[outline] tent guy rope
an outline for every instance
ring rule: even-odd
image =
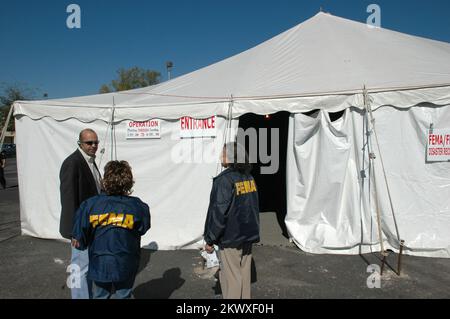
[[[403,252],[404,244],[404,240],[401,240],[397,221],[396,219],[394,207],[385,169],[381,151],[378,137],[375,125],[375,118],[374,118],[370,103],[370,97],[365,86],[363,92],[364,102],[364,106],[370,117],[370,121],[369,121],[371,128],[369,131],[370,135],[374,134],[379,157],[388,196],[393,219],[396,232],[399,249],[399,257],[398,261],[397,274],[400,275],[401,265],[401,257]],[[381,271],[382,275],[386,259],[388,254],[384,247],[382,235],[382,223],[380,211],[379,206],[379,197],[378,195],[375,174],[373,174],[375,198],[375,202],[376,208],[378,229],[381,253],[383,257]],[[370,161],[372,161],[372,167],[375,167],[374,163],[374,159],[377,158],[373,152],[369,154]]]

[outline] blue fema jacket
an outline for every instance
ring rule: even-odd
[[[245,243],[254,243],[259,241],[259,213],[258,194],[255,182],[253,178],[250,174],[244,174],[229,168],[213,179],[213,184],[210,197],[210,201],[204,231],[204,239],[208,245],[216,244],[222,248],[236,248]]]
[[[99,282],[120,282],[134,278],[138,270],[140,255],[140,239],[150,227],[150,217],[149,206],[136,197],[99,195],[90,198],[82,203],[76,213],[72,236],[81,243],[78,249],[83,250],[89,247],[89,262],[88,279]]]

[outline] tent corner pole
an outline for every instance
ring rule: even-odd
[[[381,165],[390,205],[396,231],[398,243],[399,243],[399,252],[397,268],[397,275],[401,276],[400,275],[401,269],[401,262],[404,246],[405,241],[401,239],[396,219],[393,205],[392,198],[386,174],[385,169],[378,138],[375,126],[375,119],[373,115],[370,103],[370,99],[365,85],[364,84],[363,93],[364,106],[368,115],[369,113],[371,126],[370,132],[374,134]],[[384,274],[383,273],[384,265],[386,262],[386,258],[388,254],[384,247],[382,239],[381,216],[378,205],[378,198],[377,189],[375,181],[375,172],[374,175],[374,186],[376,199],[375,200],[376,204],[378,227],[380,242],[381,253],[383,257],[382,262],[381,271],[380,275]],[[369,158],[373,161],[376,157],[374,153],[370,153]],[[372,167],[375,167],[374,163]]]
[[[378,234],[380,245],[381,255],[382,253],[383,257],[381,268],[381,275],[383,272],[385,260],[385,251],[382,234],[381,217],[378,201],[379,201],[377,189],[375,173],[373,175],[374,184],[375,200],[376,212],[377,222]],[[366,112],[370,118],[370,126],[369,133],[369,139],[374,131],[374,123],[375,121],[373,117],[369,101],[368,93],[365,84],[363,90],[363,101]],[[374,164],[374,160],[376,156],[372,151],[369,155],[369,159],[372,163],[373,170],[375,166]]]
[[[7,129],[10,123],[10,122],[14,108],[14,104],[13,103],[10,107],[5,123],[1,132],[0,141],[0,152],[3,148],[4,140],[6,136]]]
[[[112,98],[113,99],[112,103],[111,122],[110,124],[111,128],[111,156],[110,154],[111,159],[109,160],[116,160],[117,158],[117,154],[114,154],[115,148],[116,150],[115,131],[114,123],[115,111],[115,103],[114,94]]]

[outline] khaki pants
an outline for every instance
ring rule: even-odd
[[[252,243],[248,244],[245,244],[238,248],[224,248],[219,250],[220,268],[219,276],[222,293],[224,299],[251,299],[251,272],[252,250]]]

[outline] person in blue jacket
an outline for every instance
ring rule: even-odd
[[[244,147],[237,143],[228,143],[223,147],[221,163],[226,169],[214,179],[210,196],[210,201],[204,230],[205,250],[209,253],[214,252],[214,245],[218,245],[219,249],[220,268],[219,277],[223,299],[251,299],[251,274],[252,244],[260,241],[259,220],[259,208],[257,187],[254,179],[250,173],[251,168]]]
[[[133,285],[138,269],[140,257],[140,244],[141,236],[145,234],[150,227],[150,213],[148,205],[136,197],[130,196],[134,182],[131,168],[126,161],[111,161],[106,164],[102,183],[105,193],[88,199],[82,203],[76,213],[71,244],[76,248],[82,250],[89,248],[89,260],[88,279],[93,280],[93,298],[131,298]]]

